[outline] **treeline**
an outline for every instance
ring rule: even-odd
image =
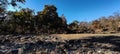
[[[7,14],[5,14],[1,16],[0,17],[0,34],[43,34],[48,33],[46,34],[62,33],[118,33],[120,30],[120,14],[118,13],[113,16],[106,17],[102,17],[98,19],[91,22],[85,22],[73,21],[72,23],[68,24],[67,23],[66,19],[64,15],[60,16],[58,16],[57,9],[54,5],[45,5],[44,9],[43,10],[43,11],[36,12],[38,13],[36,15],[34,12],[34,11],[28,8],[24,8],[19,11],[7,11]]]
[[[68,29],[73,32],[70,33],[102,33],[106,34],[111,33],[119,33],[120,31],[120,15],[117,11],[113,16],[106,17],[102,17],[98,19],[94,20],[91,22],[84,22],[74,21],[68,25]]]
[[[43,11],[36,12],[38,13],[35,15],[34,11],[28,8],[20,9],[22,10],[13,12],[11,11],[7,12],[7,15],[0,18],[0,34],[41,34],[46,33],[50,34],[55,33],[66,33],[67,25],[66,20],[64,16],[65,15],[63,15],[59,17],[57,11],[56,13],[57,9],[54,5],[45,5],[44,9],[43,10]]]

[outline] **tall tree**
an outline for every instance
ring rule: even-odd
[[[56,32],[60,33],[61,32],[62,33],[64,33],[60,31],[63,30],[64,31],[63,27],[68,27],[66,25],[66,21],[65,17],[59,17],[57,12],[57,8],[53,5],[45,5],[45,9],[44,7],[43,11],[39,12],[38,13],[36,17],[37,24],[36,22],[36,24],[40,27],[36,27],[40,29],[42,28],[44,30],[40,30],[48,33],[58,33]]]

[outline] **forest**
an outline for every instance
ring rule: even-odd
[[[11,0],[11,3],[9,4],[5,1],[1,1],[0,12],[0,34],[46,34],[44,33],[49,34],[61,34],[78,33],[105,33],[103,34],[110,33],[119,33],[120,31],[120,16],[119,12],[116,12],[112,15],[108,17],[101,17],[97,19],[90,22],[86,22],[84,21],[78,22],[80,21],[75,20],[72,22],[68,24],[67,23],[66,16],[65,18],[64,13],[62,16],[58,16],[57,9],[58,8],[53,5],[45,5],[43,10],[41,11],[39,11],[35,14],[34,10],[27,8],[21,8],[20,11],[7,11],[5,10],[7,5],[17,6],[17,3],[15,2],[19,2],[23,3],[26,1],[22,0]]]

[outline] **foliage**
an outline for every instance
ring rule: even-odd
[[[0,29],[1,33],[0,34],[37,34],[48,33],[52,34],[50,33],[65,33],[66,31],[67,25],[65,17],[63,15],[60,17],[58,16],[57,9],[54,5],[46,5],[43,11],[39,12],[35,15],[33,10],[32,10],[28,8],[24,8],[19,11],[12,12],[8,12],[7,17],[5,19],[1,20],[0,24],[1,28],[1,31]]]
[[[69,29],[68,33],[116,33],[120,32],[120,15],[117,11],[113,16],[106,17],[102,17],[96,20],[94,20],[90,23],[91,22],[82,22],[74,21],[68,25],[68,29]]]
[[[17,6],[17,2],[25,3],[24,2],[26,1],[24,0],[0,0],[0,34],[42,34],[46,33],[50,34],[57,33],[115,33],[120,32],[120,15],[117,11],[113,16],[106,17],[102,17],[96,20],[94,20],[90,22],[80,22],[76,20],[69,24],[67,24],[67,21],[64,15],[60,16],[58,16],[57,9],[54,5],[45,5],[44,9],[43,10],[43,11],[36,12],[38,13],[35,15],[33,10],[32,10],[28,8],[24,8],[19,11],[11,12],[13,11],[7,11],[5,10],[7,6],[8,5]]]

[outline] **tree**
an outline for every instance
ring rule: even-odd
[[[0,0],[0,13],[4,12],[5,8],[6,10],[7,2],[9,1],[5,0]]]
[[[60,16],[61,22],[58,24],[61,24],[61,31],[60,29],[61,33],[66,33],[67,29],[67,22],[66,17],[62,14],[61,18]]]
[[[91,32],[90,29],[90,24],[87,22],[80,22],[79,25],[78,32],[81,33],[90,33]]]
[[[5,17],[5,16],[7,13],[6,9],[8,5],[11,5],[15,7],[17,6],[17,2],[22,3],[26,2],[24,1],[26,0],[0,0],[0,20],[1,18],[4,19]]]
[[[15,25],[19,26],[17,28],[18,32],[20,27],[21,29],[22,27],[21,32],[29,33],[33,31],[31,30],[35,29],[33,28],[34,26],[34,22],[33,15],[34,17],[33,12],[34,11],[28,8],[23,8],[25,9],[21,9],[19,12],[15,12],[14,17],[12,20],[14,21]]]
[[[70,33],[76,33],[78,29],[79,26],[78,25],[79,21],[76,20],[74,21],[68,25],[68,30],[69,28]]]
[[[66,19],[62,17],[59,17],[57,12],[57,8],[53,5],[45,5],[45,9],[44,7],[43,11],[39,12],[38,13],[36,16],[36,25],[40,26],[36,28],[39,28],[39,31],[42,27],[42,30],[40,30],[45,32],[43,33],[65,33],[61,31],[63,30],[64,32],[64,29],[62,28],[66,27]]]
[[[17,2],[22,3],[26,2],[24,1],[26,0],[0,0],[0,12],[4,12],[4,11],[8,5],[11,5],[15,7],[16,5],[17,7]]]

